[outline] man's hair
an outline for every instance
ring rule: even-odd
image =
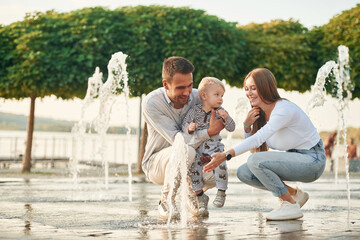
[[[191,62],[185,58],[181,57],[174,56],[168,58],[164,60],[163,64],[162,73],[162,78],[170,82],[175,74],[176,73],[186,74],[191,73],[193,72],[195,68]]]
[[[198,91],[201,96],[201,93],[206,91],[209,87],[209,86],[214,85],[218,85],[222,87],[225,92],[225,87],[223,83],[223,82],[218,79],[214,77],[204,77],[201,81],[198,87]]]

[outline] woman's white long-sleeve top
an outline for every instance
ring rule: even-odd
[[[253,135],[246,134],[246,139],[238,145],[234,147],[235,153],[236,156],[260,146],[265,142],[271,148],[276,150],[285,151],[291,149],[309,149],[318,143],[320,139],[320,137],[316,129],[309,118],[303,110],[295,104],[287,100],[283,99],[276,102],[275,106],[270,115],[269,121],[259,130]]]

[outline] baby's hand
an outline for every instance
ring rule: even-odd
[[[225,122],[227,121],[228,113],[227,111],[223,109],[219,109],[218,111],[217,109],[217,112],[221,118],[222,118],[226,121]]]
[[[192,121],[189,125],[188,129],[188,133],[191,133],[195,131],[197,127],[197,124],[193,122]]]

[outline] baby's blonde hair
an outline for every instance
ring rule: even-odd
[[[200,96],[201,94],[201,93],[206,91],[209,86],[216,84],[222,87],[225,92],[225,87],[223,83],[223,82],[218,79],[214,77],[204,77],[201,81],[198,87],[198,92]]]

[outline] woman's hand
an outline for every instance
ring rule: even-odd
[[[226,160],[226,156],[225,152],[217,152],[211,155],[212,159],[208,164],[204,166],[203,171],[204,172],[210,172],[212,171],[224,161]]]
[[[247,126],[251,126],[260,116],[260,108],[258,107],[253,107],[248,113],[248,114],[244,122],[245,125]]]

